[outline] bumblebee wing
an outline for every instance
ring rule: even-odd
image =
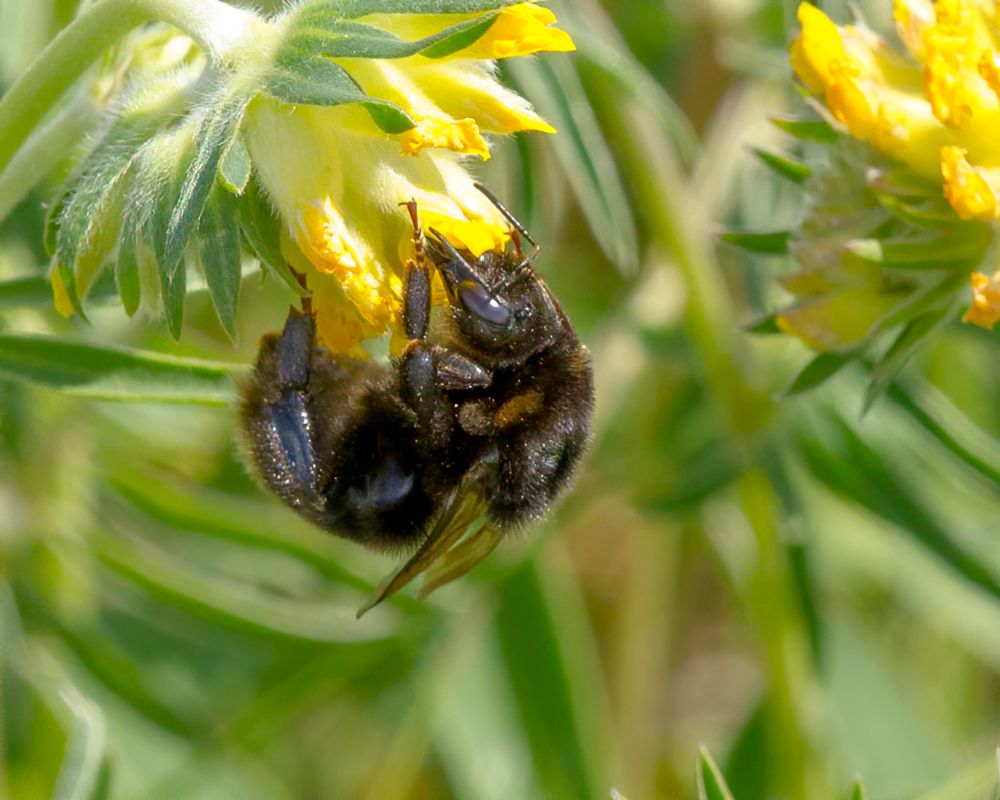
[[[448,498],[430,533],[419,548],[405,564],[383,581],[372,597],[357,613],[358,618],[377,605],[400,590],[416,577],[427,570],[461,538],[468,528],[485,510],[485,501],[480,488],[466,484],[455,489]]]
[[[475,531],[445,553],[427,569],[423,583],[417,595],[421,600],[440,587],[464,575],[492,552],[503,537],[490,523],[485,523]]]

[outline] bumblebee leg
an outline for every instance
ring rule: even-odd
[[[295,508],[322,509],[323,501],[316,490],[316,463],[310,417],[306,399],[314,341],[314,319],[292,308],[280,337],[270,337],[263,342],[252,382],[246,387],[242,417],[245,430],[263,479],[277,495]]]

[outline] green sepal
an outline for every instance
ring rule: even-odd
[[[311,15],[349,19],[374,14],[406,13],[411,14],[461,14],[483,12],[502,8],[516,3],[521,0],[323,0],[308,4],[302,8],[302,12]]]
[[[138,246],[139,222],[135,209],[127,207],[123,211],[121,232],[118,237],[118,253],[115,259],[115,283],[125,311],[131,317],[139,308],[139,303],[142,298],[142,285],[139,279],[139,257],[136,250]]]
[[[804,184],[812,174],[812,169],[802,162],[783,154],[779,154],[760,148],[755,147],[751,149],[761,162],[779,176],[798,184]]]
[[[828,351],[817,354],[798,374],[789,387],[783,394],[784,397],[792,397],[817,387],[829,379],[848,363],[857,357],[857,352],[853,351]]]
[[[769,121],[774,125],[797,139],[830,143],[836,142],[840,134],[828,123],[822,120],[794,117],[772,116]]]
[[[251,179],[245,193],[238,201],[239,224],[245,243],[261,264],[262,270],[269,269],[287,286],[301,297],[307,293],[294,276],[281,251],[281,221],[273,212],[267,199],[256,180]]]
[[[194,141],[193,156],[184,176],[167,228],[160,269],[170,274],[177,272],[189,239],[197,224],[214,183],[220,164],[238,132],[251,95],[246,91],[219,98],[205,108]]]
[[[789,231],[757,232],[732,230],[720,233],[720,240],[751,252],[770,254],[784,254],[788,252],[788,246],[790,235]]]
[[[282,57],[292,54],[309,57],[322,56],[331,58],[397,59],[421,54],[433,58],[445,57],[473,44],[487,32],[498,16],[495,11],[479,17],[458,23],[430,36],[408,42],[381,28],[349,20],[328,19],[318,20],[297,20],[293,31],[282,47]]]
[[[364,107],[378,127],[388,134],[397,134],[412,129],[415,123],[403,109],[393,103],[366,95],[346,70],[325,57],[285,51],[279,57],[265,79],[264,88],[269,95],[282,102],[294,105],[310,105],[331,106],[352,103],[356,103]]]
[[[705,747],[701,745],[697,763],[696,778],[699,800],[735,800],[719,768]]]
[[[233,139],[229,148],[222,159],[219,169],[219,175],[225,188],[234,195],[238,196],[242,195],[246,188],[252,173],[252,160],[242,136],[237,134]]]
[[[236,200],[220,181],[212,189],[198,225],[198,258],[204,273],[210,297],[223,328],[231,340],[235,342],[237,337],[236,323],[241,269],[240,235],[236,211]]]
[[[75,312],[85,319],[81,299],[92,276],[82,277],[80,260],[86,250],[91,259],[103,254],[94,253],[94,238],[111,223],[115,208],[130,184],[127,173],[144,144],[160,130],[168,119],[182,107],[188,86],[180,86],[156,99],[155,104],[142,103],[142,90],[123,99],[118,113],[81,165],[69,180],[48,221],[46,233],[46,245],[52,249],[66,290]],[[99,270],[100,266],[90,263],[92,269]]]

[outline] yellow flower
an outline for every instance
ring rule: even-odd
[[[990,330],[1000,319],[1000,272],[996,272],[991,278],[982,273],[976,272],[971,277],[973,296],[973,303],[963,317],[963,321],[971,323]]]
[[[791,47],[791,64],[805,85],[824,99],[834,116],[854,135],[929,179],[942,181],[945,195],[961,218],[997,219],[1000,208],[991,198],[1000,188],[1000,139],[995,133],[1000,123],[1000,56],[994,43],[1000,40],[1000,32],[994,4],[972,0],[894,0],[894,21],[907,52],[899,52],[864,26],[837,26],[815,7],[805,2],[798,9],[802,32]]]
[[[292,106],[259,96],[248,109],[244,135],[258,175],[287,228],[286,256],[293,267],[303,272],[311,292],[321,340],[332,350],[360,353],[359,342],[398,328],[403,264],[412,252],[412,226],[401,204],[416,199],[423,228],[436,230],[458,247],[476,255],[505,246],[509,229],[502,216],[475,187],[461,157],[490,158],[487,135],[527,131],[554,132],[524,99],[497,83],[491,59],[551,50],[573,50],[568,34],[554,27],[551,12],[530,2],[502,8],[484,35],[469,46],[440,58],[418,55],[392,59],[333,57],[368,96],[393,103],[413,120],[415,126],[398,134],[386,134],[359,105]],[[422,39],[480,15],[393,14],[364,16],[359,21],[407,41]]]

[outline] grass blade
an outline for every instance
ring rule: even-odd
[[[699,749],[699,753],[696,773],[699,800],[734,800],[733,796],[727,785],[721,772],[705,746],[703,744]]]

